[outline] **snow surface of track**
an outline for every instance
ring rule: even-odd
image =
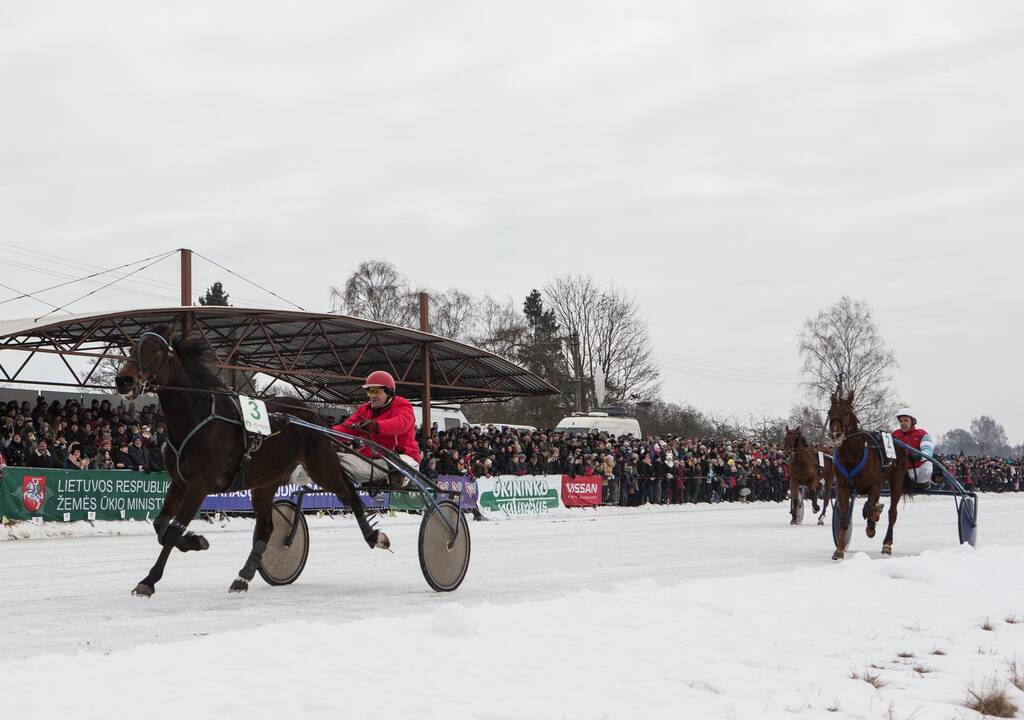
[[[420,574],[416,552],[418,517],[382,518],[396,552],[369,551],[351,519],[312,519],[310,560],[296,585],[272,589],[257,578],[246,596],[226,592],[249,550],[252,522],[194,523],[212,542],[206,553],[175,553],[153,599],[132,598],[129,591],[154,562],[158,549],[150,527],[138,522],[71,528],[72,537],[41,538],[54,527],[22,527],[11,534],[33,537],[0,542],[0,593],[8,639],[0,666],[0,696],[13,717],[112,717],[110,703],[75,703],[75,693],[110,698],[115,707],[146,706],[146,717],[173,717],[181,681],[167,682],[168,667],[188,667],[189,716],[277,717],[288,706],[308,717],[337,717],[340,709],[358,710],[362,717],[675,717],[688,709],[713,717],[823,717],[885,717],[890,707],[918,718],[972,716],[958,705],[970,683],[990,679],[1016,654],[1024,665],[1024,625],[1005,621],[1024,614],[1024,495],[982,496],[978,550],[958,548],[954,505],[950,498],[919,498],[902,506],[892,561],[878,558],[883,533],[868,541],[860,521],[845,563],[832,563],[831,527],[808,524],[791,528],[785,505],[763,504],[589,510],[566,518],[471,523],[472,558],[466,582],[452,595],[431,592]],[[894,676],[879,690],[850,675],[867,671]],[[916,660],[893,666],[899,652],[913,653]]]

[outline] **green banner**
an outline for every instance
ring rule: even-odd
[[[417,492],[391,492],[389,495],[389,509],[398,511],[423,510],[425,507],[425,502],[421,494]]]
[[[170,479],[166,473],[146,473],[122,470],[114,471],[57,470],[33,468],[5,467],[0,485],[0,515],[12,520],[27,520],[38,518],[48,521],[151,519],[159,513]]]

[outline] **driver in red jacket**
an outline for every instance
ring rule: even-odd
[[[395,380],[387,371],[375,371],[368,376],[363,387],[367,393],[368,401],[362,405],[342,424],[334,426],[335,430],[366,438],[398,454],[404,462],[414,468],[418,467],[420,460],[420,451],[416,436],[415,417],[411,403],[406,399],[395,394]],[[376,481],[380,482],[390,474],[386,463],[373,461],[380,453],[373,448],[365,444],[358,452],[359,458],[353,453],[340,453],[339,457],[343,470],[353,482],[360,484]],[[392,489],[398,489],[407,483],[406,479],[398,473],[390,473]]]

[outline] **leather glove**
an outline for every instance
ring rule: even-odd
[[[379,431],[379,427],[378,422],[370,418],[363,418],[353,424],[353,427],[363,432],[370,434],[377,434]]]

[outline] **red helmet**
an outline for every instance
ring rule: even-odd
[[[389,390],[393,393],[396,387],[394,378],[387,371],[374,371],[367,377],[363,388],[378,387],[383,387]]]

